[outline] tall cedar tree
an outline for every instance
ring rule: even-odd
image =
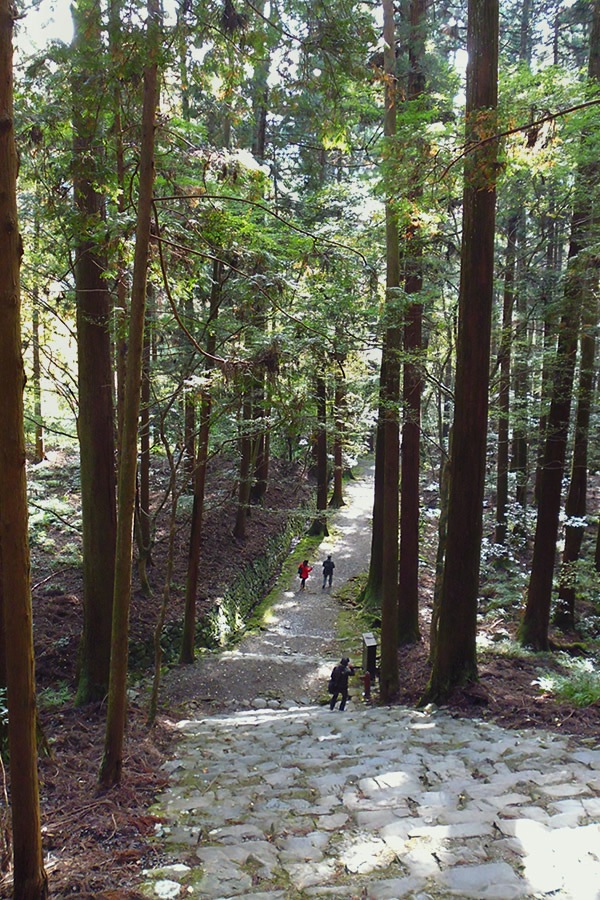
[[[527,294],[524,289],[516,292],[516,302],[515,307],[516,319],[512,344],[514,348],[512,370],[514,418],[511,467],[516,476],[515,491],[515,501],[524,509],[527,504],[528,458],[529,454],[529,439],[527,423],[529,400],[530,368],[528,356],[529,352],[529,311],[527,307]],[[516,213],[517,225],[516,243],[520,247],[525,247],[525,222],[524,209],[522,208]],[[519,258],[517,264],[517,276],[519,268]],[[522,283],[520,278],[516,279]]]
[[[468,10],[468,55],[465,134],[467,153],[464,172],[463,217],[455,405],[450,464],[450,489],[446,554],[439,609],[438,629],[434,639],[431,676],[426,692],[426,700],[443,703],[455,686],[477,678],[476,630],[487,429],[491,322],[492,316],[495,213],[496,141],[491,139],[496,132],[496,116],[498,73],[498,0],[470,0]]]
[[[212,389],[208,380],[202,389],[200,411],[200,419],[196,458],[194,468],[193,501],[187,571],[183,628],[180,663],[190,663],[194,662],[196,621],[196,599],[200,566],[200,557],[209,448],[210,427],[212,404]],[[209,317],[206,326],[207,332],[205,365],[208,372],[213,364],[216,347],[216,340],[214,328],[218,316],[222,290],[223,266],[221,260],[215,258],[213,262]]]
[[[401,460],[399,579],[398,616],[398,641],[400,645],[416,642],[420,636],[418,602],[419,561],[420,487],[420,447],[422,382],[421,361],[423,308],[420,295],[423,285],[423,245],[418,222],[410,222],[405,231],[405,290],[408,297],[415,298],[406,311],[403,335],[405,360],[403,368],[403,395],[404,419],[402,427]],[[410,0],[410,22],[408,100],[418,104],[425,89],[425,76],[424,72],[426,0]],[[410,198],[416,206],[422,196],[423,190],[420,171],[413,172],[414,186],[410,192]]]
[[[268,485],[270,457],[270,433],[268,422],[270,412],[269,395],[269,388],[266,368],[259,366],[256,374],[253,395],[253,414],[255,419],[256,445],[254,482],[251,486],[251,502],[255,504],[264,503]],[[252,105],[254,121],[252,145],[252,153],[255,160],[261,164],[265,163],[267,144],[267,124],[269,101],[269,89],[268,82],[271,65],[271,51],[268,41],[269,26],[264,22],[264,39],[261,52],[254,63],[254,70],[251,88]],[[269,332],[269,320],[264,296],[257,295],[254,302],[254,315],[255,325],[265,336]],[[265,0],[260,0],[256,8],[259,16],[263,20],[265,8]]]
[[[32,332],[33,354],[33,366],[32,375],[34,398],[35,440],[35,461],[40,462],[46,458],[45,447],[43,419],[42,390],[42,375],[40,353],[40,336],[41,332],[39,287],[35,285],[33,290],[32,305]]]
[[[151,395],[151,352],[152,335],[154,331],[154,286],[149,283],[147,289],[141,381],[141,401],[139,431],[139,460],[137,476],[135,515],[135,531],[137,550],[138,573],[141,591],[146,596],[150,596],[151,590],[148,573],[148,569],[152,562],[152,527],[150,507],[151,441],[150,415]]]
[[[246,537],[247,520],[250,513],[250,499],[256,453],[256,442],[253,435],[252,390],[254,383],[254,376],[244,371],[239,377],[239,395],[241,399],[241,406],[238,418],[240,455],[238,485],[238,504],[233,532],[233,536],[238,540],[243,541]]]
[[[375,438],[375,452],[374,497],[371,530],[371,549],[367,582],[361,596],[361,600],[368,609],[377,611],[381,610],[382,600],[383,531],[384,526],[383,517],[384,485],[383,480],[383,425],[384,421],[382,392],[380,387],[379,398],[379,411],[376,425]],[[385,367],[387,356],[385,349],[385,334],[382,352],[382,360],[380,368],[380,385],[386,382]]]
[[[127,345],[126,340],[127,302],[128,291],[126,263],[124,257],[124,238],[121,234],[117,250],[117,275],[115,309],[115,342],[117,445],[120,445]],[[123,216],[128,203],[128,192],[126,188],[125,145],[122,115],[123,92],[126,80],[122,77],[113,77],[112,118],[112,132],[114,143],[114,166],[118,190],[117,210]],[[120,72],[123,45],[122,34],[121,9],[124,0],[110,0],[109,11],[109,49],[113,76]]]
[[[74,28],[73,50],[74,60],[72,100],[73,104],[73,187],[77,226],[77,243],[75,251],[75,285],[77,308],[78,375],[79,397],[78,426],[80,457],[83,548],[83,629],[80,649],[78,701],[83,703],[102,699],[107,693],[109,677],[116,527],[115,460],[111,341],[109,326],[111,305],[105,274],[106,267],[103,249],[98,244],[98,235],[104,232],[104,197],[97,187],[103,177],[99,170],[103,155],[102,136],[99,132],[98,98],[102,96],[101,41],[100,6],[88,0],[79,0],[72,8]]]
[[[564,469],[581,314],[591,282],[596,280],[595,269],[590,267],[590,255],[595,240],[594,229],[597,219],[594,198],[598,185],[599,163],[589,156],[594,154],[595,131],[581,134],[581,151],[587,157],[576,172],[575,203],[571,226],[571,235],[556,358],[554,367],[552,397],[547,425],[542,468],[540,473],[539,498],[532,564],[525,611],[519,632],[521,643],[535,650],[544,651],[549,649],[549,628],[553,581]],[[593,2],[588,71],[588,79],[596,85],[600,82],[600,0]]]
[[[315,433],[313,437],[313,450],[316,468],[317,483],[316,504],[317,513],[309,529],[309,534],[316,536],[329,536],[326,511],[327,507],[328,461],[327,454],[327,395],[325,373],[325,365],[321,363],[314,377],[314,390],[316,410],[316,420]]]
[[[570,482],[565,508],[567,520],[565,527],[565,541],[561,567],[558,601],[553,621],[560,627],[570,629],[575,627],[576,562],[579,557],[584,535],[587,504],[588,446],[592,401],[594,390],[595,360],[595,332],[597,325],[597,271],[587,301],[589,308],[586,312],[581,339],[579,386]]]
[[[553,197],[550,196],[548,214],[544,217],[542,234],[546,243],[544,286],[541,299],[543,311],[542,366],[540,381],[540,414],[538,426],[538,434],[535,479],[534,486],[534,496],[537,504],[539,496],[548,410],[550,403],[552,361],[556,353],[556,345],[557,337],[556,288],[561,268],[562,244],[562,230],[557,223],[556,204]]]
[[[400,279],[397,212],[388,192],[386,204],[386,287],[385,332],[381,373],[382,458],[376,460],[377,465],[383,464],[382,489],[383,493],[382,514],[382,582],[380,693],[383,702],[390,702],[397,697],[399,686],[397,639],[398,608],[397,604],[398,586],[399,472],[399,397],[401,329],[397,309],[397,291]],[[395,50],[396,36],[393,0],[383,0],[384,65],[384,133],[390,144],[396,135],[397,87]]]
[[[144,93],[142,119],[139,188],[126,377],[118,488],[118,510],[113,619],[109,692],[104,752],[99,777],[102,786],[109,787],[121,782],[126,715],[129,615],[131,596],[133,527],[135,497],[140,396],[151,216],[154,179],[154,158],[156,115],[159,95],[158,60],[161,25],[159,0],[148,0],[148,60],[144,70]]]
[[[334,424],[333,447],[333,489],[329,504],[330,508],[338,509],[345,505],[343,494],[343,483],[344,465],[343,461],[344,437],[347,407],[346,397],[347,391],[344,369],[346,354],[343,349],[336,349],[333,355],[336,366],[334,376],[334,399],[333,412]],[[336,347],[340,347],[342,341],[341,326],[336,323]]]
[[[514,284],[516,265],[516,249],[517,223],[516,216],[511,215],[508,222],[505,261],[502,323],[498,353],[499,384],[498,389],[498,405],[499,411],[498,430],[496,491],[497,498],[495,536],[495,543],[504,544],[506,538],[507,528],[509,457],[510,376],[510,367],[512,340],[512,319],[514,300]]]
[[[12,0],[0,0],[0,194],[0,383],[2,387],[0,394],[0,556],[2,560],[0,594],[9,601],[4,604],[2,638],[6,665],[13,849],[13,894],[20,900],[39,900],[48,896],[47,877],[43,866],[37,765],[36,704],[29,552],[23,398],[25,379],[21,345],[20,288],[20,267],[22,244],[18,227],[16,189],[18,163],[14,130],[13,103],[13,43],[14,8]]]

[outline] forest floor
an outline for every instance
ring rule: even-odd
[[[167,779],[161,764],[174,751],[175,733],[172,722],[198,701],[197,665],[165,681],[158,718],[151,730],[147,726],[148,675],[141,676],[131,689],[124,774],[121,786],[106,793],[98,790],[97,779],[103,749],[106,708],[102,703],[79,708],[73,704],[78,640],[81,629],[81,585],[78,565],[67,565],[57,571],[57,559],[69,558],[64,545],[74,540],[64,525],[64,509],[57,521],[44,527],[44,541],[32,547],[34,631],[43,753],[40,764],[40,786],[44,847],[52,897],[77,897],[99,900],[134,900],[141,870],[159,863],[158,850],[148,838],[155,833],[158,819],[148,811]],[[479,658],[479,684],[455,694],[448,706],[455,715],[490,719],[505,727],[545,729],[579,738],[596,738],[600,732],[600,702],[581,708],[557,700],[553,694],[540,689],[540,671],[560,670],[561,662],[552,655],[502,652],[515,636],[520,597],[510,609],[481,617],[479,638],[484,647]],[[274,468],[265,508],[253,510],[245,543],[234,543],[231,533],[235,514],[234,474],[221,468],[211,471],[203,548],[200,613],[254,557],[261,555],[268,538],[279,533],[288,511],[297,509],[314,490],[308,478],[296,466]],[[428,633],[433,592],[433,565],[422,566],[422,641],[400,651],[401,693],[399,704],[416,706],[428,680]],[[166,542],[158,522],[151,597],[133,591],[131,619],[133,641],[150,642],[161,601],[163,562]],[[173,585],[185,584],[188,520],[183,509]],[[182,591],[174,589],[169,618],[181,617]],[[0,882],[0,898],[12,897],[9,871]],[[556,634],[557,643],[566,644],[578,640],[578,635]],[[9,817],[6,806],[0,828],[5,835]],[[294,684],[278,686],[292,696]],[[359,555],[365,543],[357,540],[356,551]],[[8,855],[5,845],[2,862],[5,869]],[[69,470],[62,459],[63,480]]]

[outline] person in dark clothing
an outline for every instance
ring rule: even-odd
[[[332,670],[331,677],[335,686],[335,691],[331,697],[330,706],[330,710],[334,709],[339,695],[341,694],[340,711],[344,711],[348,697],[348,680],[351,675],[354,675],[354,668],[350,663],[349,658],[343,657],[338,665]]]
[[[323,589],[325,589],[327,581],[329,582],[329,588],[332,584],[333,571],[335,567],[335,564],[332,559],[331,555],[328,555],[326,560],[322,563],[323,569]]]

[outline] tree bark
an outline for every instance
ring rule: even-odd
[[[579,557],[583,539],[585,527],[583,523],[586,513],[588,465],[588,444],[591,408],[594,388],[595,332],[597,325],[597,314],[594,308],[594,313],[585,321],[581,339],[580,368],[577,409],[575,423],[574,445],[569,488],[565,508],[567,520],[565,527],[565,539],[557,604],[554,617],[555,624],[562,628],[573,628],[575,624],[576,575],[575,564]],[[588,297],[588,305],[596,306],[596,302]],[[594,293],[597,289],[597,281],[591,286]]]
[[[556,291],[561,265],[560,261],[562,241],[556,221],[554,197],[550,197],[549,210],[543,234],[547,242],[546,263],[544,278],[545,283],[542,298],[543,311],[542,364],[540,391],[540,410],[538,428],[534,495],[536,506],[539,501],[540,484],[551,390],[551,369],[550,360],[555,358],[557,344]]]
[[[338,509],[345,505],[343,494],[343,478],[344,468],[343,457],[345,422],[346,400],[346,386],[343,368],[346,354],[340,353],[335,354],[337,368],[335,372],[334,403],[333,417],[334,421],[333,452],[333,489],[329,504],[330,508]]]
[[[527,424],[529,400],[529,370],[528,357],[529,351],[527,299],[524,291],[518,291],[516,298],[516,322],[515,333],[512,341],[514,352],[512,369],[514,398],[513,409],[513,431],[511,468],[516,475],[516,484],[515,501],[525,510],[527,503],[529,441]],[[522,211],[517,214],[517,243],[521,246],[525,246],[524,233],[524,218]]]
[[[152,727],[156,721],[161,679],[163,654],[162,641],[164,625],[171,595],[171,587],[174,565],[175,542],[177,529],[178,493],[177,488],[177,465],[170,450],[163,429],[162,434],[163,442],[170,467],[170,479],[169,483],[170,507],[167,557],[160,609],[154,632],[154,673],[147,722],[148,727]]]
[[[375,433],[375,450],[374,495],[371,532],[371,550],[367,582],[361,596],[361,600],[365,607],[372,612],[380,611],[382,606],[383,533],[384,529],[383,513],[384,487],[383,475],[384,469],[383,410],[382,387],[386,379],[385,367],[387,355],[385,349],[385,336],[382,351],[382,360],[380,370],[380,394],[379,409]]]
[[[238,495],[238,502],[235,525],[233,531],[234,538],[241,541],[245,540],[247,523],[250,506],[250,498],[253,475],[254,449],[256,445],[251,432],[253,427],[251,384],[253,380],[253,376],[243,375],[242,380],[242,404],[240,420],[240,435],[239,439],[240,453]]]
[[[119,474],[117,538],[111,664],[104,754],[99,775],[100,784],[107,787],[119,784],[122,772],[126,711],[129,616],[131,591],[133,527],[137,458],[137,446],[147,278],[154,169],[155,122],[158,99],[158,53],[160,46],[160,14],[158,0],[148,0],[148,62],[144,70],[144,98],[143,105],[139,189],[131,305],[124,414]]]
[[[116,75],[122,71],[122,53],[121,16],[122,0],[110,0],[109,11],[109,44],[114,78],[112,131],[114,138],[115,167],[118,190],[117,208],[120,215],[124,215],[127,202],[127,196],[125,180],[125,158],[121,110],[122,104],[122,86],[124,79]],[[116,378],[115,402],[116,410],[116,438],[117,450],[121,443],[127,347],[126,335],[127,325],[127,299],[128,295],[127,268],[124,256],[124,241],[120,240],[117,251],[117,275],[115,309],[114,350]]]
[[[496,514],[495,543],[504,544],[506,539],[507,525],[509,454],[510,385],[510,379],[512,336],[512,317],[514,298],[514,283],[516,256],[517,224],[515,215],[509,218],[507,230],[507,241],[505,261],[502,326],[499,344],[499,374],[498,405],[499,409],[496,490]]]
[[[525,611],[519,631],[519,638],[522,644],[538,651],[549,650],[549,626],[563,477],[566,451],[582,304],[590,287],[589,259],[586,251],[594,241],[594,228],[597,218],[592,201],[598,185],[598,163],[593,161],[581,165],[576,173],[575,194],[575,208],[573,212],[568,260],[553,382],[552,399],[549,412],[542,470],[540,477],[540,490],[532,564]],[[596,84],[600,78],[600,0],[595,0],[593,7],[593,21],[590,39],[588,78]],[[582,150],[588,153],[596,135],[583,133],[581,137]]]
[[[441,465],[440,480],[440,513],[438,521],[438,545],[436,555],[434,593],[432,615],[430,629],[430,663],[433,655],[433,649],[436,645],[439,623],[439,613],[441,600],[446,548],[449,492],[449,458],[447,454]],[[451,432],[449,438],[449,454],[451,451]]]
[[[142,362],[141,397],[139,432],[139,453],[138,488],[135,514],[137,522],[136,529],[138,560],[138,571],[141,592],[148,597],[151,592],[148,569],[152,564],[152,523],[150,505],[151,436],[150,430],[151,380],[151,335],[154,325],[154,286],[148,283],[147,288],[146,316]]]
[[[0,590],[3,600],[3,631],[7,686],[13,853],[13,895],[20,900],[41,900],[48,896],[47,878],[43,865],[37,764],[36,703],[30,575],[23,399],[25,376],[21,346],[20,267],[22,244],[18,226],[16,190],[18,166],[14,127],[13,89],[13,43],[14,7],[11,0],[0,0],[0,385],[0,419],[2,426],[0,433]]]
[[[253,404],[256,427],[256,445],[254,482],[251,488],[251,502],[255,504],[263,504],[268,487],[270,455],[270,428],[269,424],[270,408],[269,386],[267,373],[265,370],[261,375],[257,374],[254,391]],[[267,121],[269,97],[268,79],[271,66],[271,49],[268,42],[269,28],[265,32],[261,58],[255,63],[252,87],[252,106],[254,118],[254,131],[252,145],[253,156],[261,164],[265,162],[267,139]],[[269,326],[268,318],[264,306],[264,298],[257,298],[255,312],[256,326],[266,334]],[[259,0],[256,9],[259,16],[263,16],[265,5],[264,0]]]
[[[104,275],[106,268],[105,254],[96,237],[105,218],[105,200],[97,185],[101,180],[99,169],[102,156],[96,111],[98,99],[102,92],[100,58],[100,7],[83,0],[73,6],[75,72],[73,83],[73,184],[77,223],[75,278],[77,321],[79,405],[78,428],[80,459],[83,548],[83,630],[80,647],[77,701],[81,703],[102,699],[108,690],[116,530],[115,458],[110,321],[111,302]]]
[[[399,472],[399,414],[401,329],[399,321],[396,292],[400,282],[399,249],[397,212],[394,207],[388,178],[385,214],[386,260],[386,304],[384,312],[385,335],[382,364],[382,380],[380,414],[382,418],[383,466],[382,489],[383,498],[382,521],[382,581],[380,694],[382,702],[391,702],[397,698],[399,687],[398,656],[398,602]],[[393,0],[383,0],[384,70],[384,133],[390,144],[396,135],[397,85],[395,52],[396,34]]]
[[[35,461],[40,462],[46,458],[45,450],[42,399],[40,352],[40,329],[41,331],[39,308],[39,290],[36,284],[34,290],[32,304],[32,330],[33,352],[33,369],[32,373],[34,396],[35,442]]]
[[[194,473],[194,493],[190,534],[182,642],[180,657],[180,663],[193,663],[195,654],[196,608],[196,598],[199,574],[202,531],[209,446],[210,424],[212,404],[212,391],[209,383],[203,388],[200,410],[200,422]],[[210,306],[207,325],[208,333],[206,344],[207,355],[205,368],[209,370],[212,363],[210,357],[215,355],[216,343],[213,327],[218,315],[221,298],[222,274],[222,262],[215,258],[213,265]]]
[[[265,380],[255,398],[254,410],[256,427],[261,429],[256,438],[256,459],[254,481],[251,490],[251,502],[259,505],[264,503],[265,498],[268,487],[270,460],[270,428],[269,423],[270,410],[269,387]]]
[[[422,379],[421,365],[423,305],[420,295],[423,285],[422,263],[423,259],[422,239],[418,222],[410,222],[405,233],[405,258],[406,262],[405,291],[408,297],[415,296],[416,300],[410,304],[406,314],[403,332],[404,353],[403,386],[404,415],[401,446],[400,527],[398,620],[398,640],[400,645],[414,643],[420,639],[419,612],[420,455]],[[425,77],[424,73],[426,0],[410,0],[410,15],[408,101],[418,101],[425,89]],[[409,194],[413,203],[417,206],[423,195],[420,166],[412,177],[416,184]],[[421,147],[421,153],[425,155],[425,147]]]
[[[468,53],[466,112],[466,137],[469,150],[465,165],[455,404],[450,461],[450,489],[446,554],[440,602],[438,628],[430,680],[426,692],[426,700],[440,703],[447,699],[453,687],[477,679],[476,632],[487,429],[495,222],[496,141],[490,139],[497,131],[496,120],[498,65],[498,0],[469,0],[467,49]]]
[[[315,536],[321,535],[328,536],[327,517],[326,513],[327,507],[328,482],[327,448],[327,401],[326,382],[323,372],[318,372],[315,381],[315,396],[317,415],[315,450],[315,456],[317,476],[317,493],[316,502],[317,514],[309,530],[309,534]]]

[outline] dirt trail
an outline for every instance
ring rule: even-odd
[[[255,703],[258,699],[288,701],[301,705],[314,702],[322,690],[332,666],[347,649],[336,636],[336,623],[339,608],[335,594],[348,580],[366,569],[370,553],[373,492],[373,465],[365,464],[358,471],[355,480],[347,483],[344,494],[346,505],[329,517],[330,536],[321,543],[319,556],[310,562],[314,567],[304,591],[300,591],[297,577],[274,603],[267,625],[261,630],[247,635],[232,650],[203,653],[194,666],[174,668],[165,679],[164,694],[169,708],[184,706],[189,714],[219,712],[224,708],[235,709]],[[332,589],[322,589],[321,563],[330,552],[336,564]]]

